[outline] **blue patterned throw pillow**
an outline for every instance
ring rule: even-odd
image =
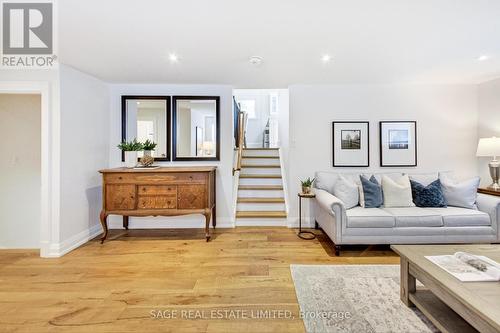
[[[410,180],[412,191],[413,201],[417,207],[447,207],[447,203],[444,196],[440,180],[438,179],[429,184],[430,185],[425,186],[416,181]]]
[[[364,176],[360,176],[361,183],[363,188],[365,208],[377,208],[383,205],[383,199],[382,188],[374,176],[372,175],[370,179],[368,179]]]

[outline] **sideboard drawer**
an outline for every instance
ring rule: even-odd
[[[106,209],[110,211],[123,210],[135,210],[136,194],[136,189],[135,185],[111,185],[107,184],[105,188],[106,194],[105,193],[106,205]]]
[[[104,178],[106,183],[123,183],[145,185],[163,184],[183,182],[188,183],[207,183],[207,174],[202,172],[196,173],[168,173],[138,172],[136,173],[115,173],[105,174]]]
[[[138,191],[139,195],[161,195],[176,196],[177,194],[177,186],[175,185],[141,185],[139,186],[138,187]]]
[[[207,202],[206,185],[178,185],[178,209],[201,209],[207,206]]]
[[[177,205],[177,198],[170,196],[140,196],[138,202],[138,208],[141,209],[176,209]]]

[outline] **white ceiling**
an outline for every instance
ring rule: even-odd
[[[494,0],[249,0],[151,0],[147,1],[117,0],[58,0],[59,16],[59,60],[109,82],[178,83],[228,84],[242,88],[281,88],[292,84],[379,83],[413,82],[424,83],[476,83],[500,77],[500,1]],[[256,67],[249,64],[248,58],[254,55],[263,56],[262,66]],[[181,58],[177,64],[171,64],[167,56],[174,51]],[[320,59],[324,53],[332,54],[333,61],[326,66]],[[481,62],[476,59],[483,54],[489,55],[491,59]]]

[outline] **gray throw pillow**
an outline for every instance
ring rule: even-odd
[[[344,204],[347,210],[348,209],[352,208],[358,205],[359,201],[359,193],[357,185],[353,182],[350,181],[340,174],[339,177],[333,188],[333,195],[340,199]]]
[[[369,179],[363,176],[360,176],[361,183],[363,188],[364,196],[364,204],[365,208],[377,208],[383,205],[383,197],[382,188],[377,179],[373,176]]]
[[[448,206],[461,207],[471,209],[476,209],[477,190],[479,186],[480,182],[480,177],[475,177],[471,179],[457,183],[446,177],[443,177],[441,181],[442,190]]]

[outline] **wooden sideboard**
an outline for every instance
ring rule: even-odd
[[[213,228],[216,226],[216,190],[215,185],[216,167],[163,167],[154,169],[131,169],[123,168],[107,169],[98,171],[103,175],[103,206],[100,216],[103,231],[102,244],[108,235],[107,216],[113,214],[123,216],[123,227],[128,230],[129,216],[143,217],[148,216],[173,216],[193,214],[201,214],[205,216],[206,225],[205,229],[207,242],[210,238],[209,224],[212,217]]]
[[[494,189],[482,188],[478,188],[478,193],[487,194],[489,195],[500,196],[500,191],[492,190]]]

